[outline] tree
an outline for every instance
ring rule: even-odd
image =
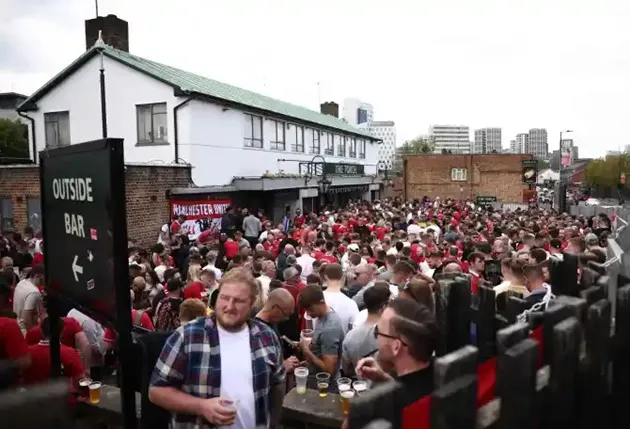
[[[401,174],[403,169],[403,157],[413,155],[425,155],[433,153],[435,148],[435,144],[432,138],[418,137],[414,139],[406,141],[398,148],[397,148],[392,170],[397,174]]]
[[[630,154],[622,154],[620,155],[611,155],[590,161],[586,167],[585,172],[585,182],[591,186],[602,189],[608,189],[617,187],[620,183],[620,178],[622,173],[630,173]]]
[[[14,121],[9,119],[0,118],[0,164],[18,164],[30,162],[30,157],[28,143],[28,129],[26,125],[17,120]]]

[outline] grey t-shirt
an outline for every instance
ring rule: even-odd
[[[342,347],[344,360],[352,362],[352,367],[354,368],[360,359],[373,356],[378,350],[377,340],[374,335],[374,325],[363,324],[349,331],[344,340]]]
[[[341,364],[342,352],[342,346],[344,339],[344,332],[340,316],[331,310],[323,316],[318,318],[318,322],[313,332],[312,343],[312,352],[320,359],[325,355],[338,355],[339,363],[335,374],[331,374],[331,380],[335,379],[338,375],[339,369]],[[311,367],[310,370],[312,374],[320,371],[318,369]]]

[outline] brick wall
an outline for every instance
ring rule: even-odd
[[[508,202],[522,202],[522,190],[528,187],[522,183],[522,160],[531,159],[531,155],[519,155],[493,154],[491,155],[422,155],[410,156],[405,159],[405,186],[407,199],[422,198],[423,196],[461,199],[482,196],[496,196],[499,201]],[[462,168],[467,170],[467,181],[452,181],[450,170],[454,168]]]
[[[191,182],[191,172],[190,167],[180,166],[160,166],[126,165],[126,196],[128,236],[139,241],[143,246],[149,246],[156,242],[159,229],[169,218],[169,206],[166,191],[173,187],[187,187]],[[10,198],[12,202],[14,225],[16,231],[21,231],[28,225],[27,204],[29,197],[36,198],[40,197],[39,170],[38,166],[0,166],[0,198]]]

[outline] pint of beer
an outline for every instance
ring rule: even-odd
[[[319,394],[319,397],[324,398],[328,396],[328,391],[329,385],[330,375],[327,373],[322,372],[317,374],[316,377]]]
[[[89,387],[91,383],[92,385],[92,380],[88,378],[84,378],[80,380],[79,381],[79,398],[86,400],[89,398]]]
[[[94,382],[89,385],[89,399],[90,403],[94,404],[98,404],[100,402],[100,398],[102,383],[98,382]]]
[[[348,389],[350,390],[344,390],[339,392],[341,399],[342,411],[344,415],[348,415],[349,414],[350,406],[350,399],[352,399],[353,398],[355,394],[354,390]]]

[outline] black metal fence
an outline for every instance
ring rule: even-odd
[[[388,427],[385,423],[369,422],[375,408],[391,407],[392,415],[399,415],[402,429],[491,428],[495,429],[570,428],[630,428],[626,409],[630,391],[630,281],[624,277],[614,282],[606,275],[606,266],[592,263],[584,267],[581,284],[577,282],[578,258],[573,255],[566,255],[563,262],[554,261],[550,267],[551,281],[557,297],[545,310],[531,312],[526,323],[520,319],[526,303],[517,297],[509,296],[501,313],[496,311],[496,298],[493,289],[482,286],[476,297],[471,296],[469,280],[461,275],[439,281],[436,290],[436,316],[441,336],[434,365],[434,377],[436,389],[432,395],[404,408],[398,400],[400,386],[395,383],[375,389],[370,397],[361,397],[351,406],[350,428],[361,428],[370,423],[381,429]],[[608,297],[614,295],[614,304]]]

